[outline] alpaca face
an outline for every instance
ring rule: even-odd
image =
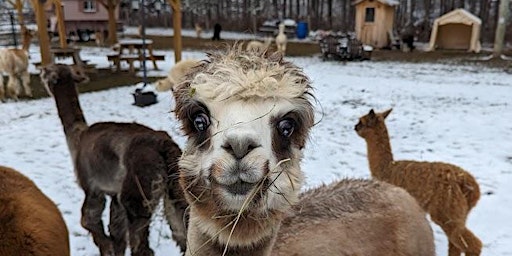
[[[176,114],[181,121],[185,132],[190,137],[179,164],[181,169],[181,182],[190,203],[202,209],[211,216],[237,212],[241,210],[263,214],[268,211],[275,210],[281,211],[287,209],[296,202],[302,183],[303,176],[299,166],[308,132],[313,123],[313,110],[307,98],[309,87],[309,82],[298,68],[277,58],[273,59],[262,54],[243,52],[239,49],[234,49],[226,54],[210,56],[210,60],[188,76],[188,80],[177,87],[175,92],[176,102]]]
[[[67,85],[69,80],[75,83],[85,83],[89,81],[89,77],[85,73],[83,69],[77,66],[69,66],[61,64],[51,64],[46,66],[41,69],[40,78],[46,89],[49,95],[53,96],[56,85],[62,84]]]
[[[368,114],[365,115],[361,117],[355,127],[355,130],[359,136],[363,138],[367,138],[370,134],[374,133],[375,130],[380,129],[384,126],[385,126],[384,121],[387,116],[391,113],[392,109],[390,109],[384,112],[380,113],[375,113],[373,109],[371,109]]]

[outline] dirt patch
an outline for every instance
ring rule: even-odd
[[[80,93],[86,92],[102,90],[117,87],[131,85],[142,82],[142,77],[137,77],[132,74],[128,72],[120,72],[114,73],[109,69],[100,69],[94,73],[87,73],[90,77],[90,82],[86,84],[79,85],[78,89]],[[39,75],[31,75],[31,79],[30,84],[33,91],[33,98],[36,99],[45,97],[49,96],[46,91],[40,79]],[[153,77],[149,77],[147,80],[148,83],[153,82],[160,78]],[[22,96],[21,99],[29,99],[29,98]]]

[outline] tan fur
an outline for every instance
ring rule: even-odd
[[[21,79],[23,87],[27,96],[32,97],[32,91],[29,84],[30,80],[30,75],[28,72],[28,52],[24,49],[20,49],[2,48],[0,51],[0,100],[3,101],[5,100],[5,93],[3,79],[3,73],[7,73],[9,77],[7,84],[7,96],[14,99],[14,100],[18,100],[18,97],[21,93],[21,89],[19,79]]]
[[[44,256],[70,256],[69,239],[68,230],[60,212],[56,205],[45,195],[44,195],[30,179],[13,169],[6,167],[0,166],[0,255],[21,255]]]
[[[418,200],[419,204],[430,214],[432,220],[441,227],[448,236],[449,244],[449,256],[460,255],[463,251],[467,255],[480,255],[482,243],[465,225],[468,213],[476,204],[480,196],[479,185],[471,174],[459,167],[451,164],[439,162],[394,161],[391,149],[388,132],[385,124],[385,120],[391,110],[376,114],[372,109],[368,115],[362,116],[355,128],[359,136],[366,140],[368,151],[368,156],[372,177],[402,187]]]
[[[247,51],[264,51],[268,49],[272,41],[272,39],[271,38],[267,38],[262,42],[253,40],[247,43],[246,48]]]
[[[95,34],[95,41],[97,46],[100,47],[104,46],[104,40],[105,42],[104,36],[104,32],[102,31],[96,31]]]
[[[279,23],[279,32],[275,39],[277,48],[277,50],[284,54],[286,53],[287,39],[287,37],[284,32],[285,28],[285,26],[282,22],[280,25]]]
[[[194,26],[196,34],[196,38],[201,38],[202,31],[202,27],[198,24],[200,23],[195,23],[195,26]]]
[[[182,60],[177,63],[170,69],[167,77],[163,79],[157,80],[155,87],[156,90],[161,92],[170,90],[173,91],[173,87],[184,79],[187,73],[189,73],[192,68],[199,65],[200,61],[195,59],[185,59],[187,60]]]
[[[279,52],[272,54],[245,50],[235,45],[226,52],[213,53],[182,82],[175,88],[176,116],[182,122],[184,133],[189,136],[187,145],[179,162],[180,170],[180,184],[190,205],[190,214],[186,255],[421,255],[434,256],[433,234],[424,212],[413,198],[402,189],[377,181],[345,180],[320,187],[300,194],[303,182],[303,173],[300,167],[303,151],[310,129],[314,124],[314,110],[311,103],[312,91],[309,79],[300,68],[284,60]],[[259,131],[255,126],[278,130],[272,123],[280,123],[282,116],[293,111],[294,129],[289,137],[277,131],[270,131],[271,135],[264,135],[267,131],[261,130],[258,136],[265,139],[249,137],[255,131]],[[234,125],[224,128],[223,122],[230,122],[230,116],[247,107],[254,111],[263,111],[271,107],[269,116],[248,116],[255,123],[246,127],[236,119]],[[212,123],[206,131],[194,126],[201,122],[211,112]],[[249,192],[240,192],[235,185],[241,183],[250,186]],[[244,203],[239,208],[231,206],[238,203],[236,195],[243,195]],[[260,172],[264,173],[262,178],[254,181]],[[223,183],[225,178],[236,183]],[[228,140],[235,134],[236,141]]]

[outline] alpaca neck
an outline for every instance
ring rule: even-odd
[[[393,157],[390,142],[389,136],[386,127],[380,130],[366,138],[368,155],[369,164],[371,173],[373,177],[381,178],[386,176],[385,171],[386,169],[393,160]]]
[[[187,256],[192,255],[201,255],[205,256],[214,255],[223,255],[227,247],[227,255],[266,256],[270,254],[276,238],[281,222],[281,217],[277,218],[271,214],[268,219],[263,220],[263,218],[254,219],[242,217],[237,225],[240,229],[234,232],[231,240],[226,243],[226,238],[231,231],[231,226],[227,227],[223,221],[217,222],[210,227],[224,228],[223,231],[216,230],[215,235],[207,234],[204,227],[212,224],[209,220],[197,218],[196,212],[193,206],[191,208],[189,226],[187,236]],[[240,242],[246,244],[241,246]]]
[[[73,152],[76,147],[75,143],[71,143],[73,140],[74,142],[78,141],[78,137],[83,130],[88,127],[81,108],[80,103],[78,98],[78,94],[77,90],[73,81],[68,81],[64,86],[60,86],[58,89],[53,91],[54,96],[59,116],[61,120],[66,137],[71,151]]]

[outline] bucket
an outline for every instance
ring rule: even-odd
[[[308,34],[308,23],[304,22],[298,22],[297,25],[296,34],[297,32],[297,38],[302,39],[306,38],[306,37]]]

